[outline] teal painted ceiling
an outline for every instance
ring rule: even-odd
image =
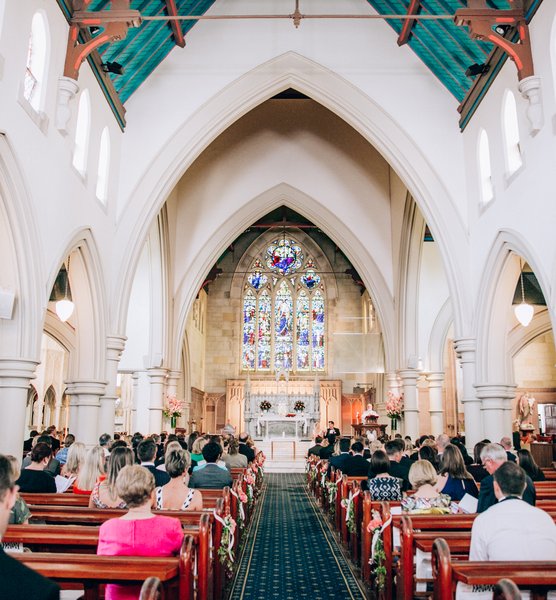
[[[466,76],[465,72],[470,65],[485,63],[493,48],[493,44],[470,39],[466,28],[459,27],[451,20],[425,20],[414,22],[408,45],[460,103],[473,84],[473,78]],[[109,74],[122,103],[126,101],[164,59],[175,46],[172,30],[168,21],[144,21],[139,28],[130,28],[126,39],[100,47],[100,54],[103,62],[118,62],[124,67],[124,75]],[[456,10],[467,6],[466,0],[421,0],[420,14],[454,14]],[[380,14],[406,14],[410,0],[366,0]],[[202,15],[213,5],[214,0],[175,0],[179,15]],[[132,0],[131,7],[146,16],[167,14],[165,0]],[[396,48],[397,37],[402,27],[402,20],[387,20],[396,34],[392,36],[392,49]],[[92,0],[90,10],[109,10],[110,0]],[[509,0],[486,0],[491,8],[509,9]],[[198,21],[192,20],[179,22],[184,36]],[[533,0],[532,4],[537,5],[541,0]],[[303,34],[303,26],[298,33]]]
[[[144,21],[139,28],[130,28],[125,39],[102,46],[99,50],[103,62],[116,62],[124,66],[124,75],[109,74],[122,103],[126,101],[138,88],[164,59],[175,46],[175,42],[170,24],[163,21]],[[175,0],[178,15],[189,16],[203,15],[212,5],[215,0]],[[132,0],[131,8],[139,11],[143,16],[167,15],[166,3],[162,0]],[[109,9],[110,0],[92,0],[88,10],[94,11]],[[179,21],[184,36],[194,26],[197,21]]]

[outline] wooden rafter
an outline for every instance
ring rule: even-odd
[[[404,20],[401,31],[398,38],[397,43],[400,47],[409,41],[411,34],[413,28],[416,22],[416,19],[408,19],[410,18]],[[411,0],[407,11],[407,15],[410,16],[416,15],[419,13],[421,6],[421,0]]]
[[[182,48],[185,47],[185,39],[183,33],[181,29],[181,22],[175,19],[170,19],[169,21],[172,29],[175,42],[176,45]],[[167,12],[170,17],[177,17],[178,13],[176,4],[175,0],[164,0],[166,5]]]

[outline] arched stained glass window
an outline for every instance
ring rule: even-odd
[[[325,370],[325,302],[324,289],[317,267],[311,258],[305,259],[306,254],[295,240],[285,237],[271,243],[253,263],[245,278],[243,306],[242,369],[260,371],[293,371],[308,372]]]

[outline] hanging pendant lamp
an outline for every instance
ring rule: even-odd
[[[523,271],[523,267],[520,259],[520,279],[522,302],[519,304],[514,306],[514,312],[517,319],[522,326],[527,327],[530,323],[534,315],[534,310],[533,306],[525,302],[524,290]]]
[[[68,256],[68,262],[67,269],[64,268],[60,271],[63,275],[64,285],[64,296],[60,300],[56,301],[55,308],[56,313],[61,321],[65,322],[72,316],[74,309],[74,304],[71,298],[71,291],[69,291],[69,283],[68,278],[70,258]]]

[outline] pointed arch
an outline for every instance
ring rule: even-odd
[[[228,86],[201,107],[194,116],[178,129],[138,183],[125,207],[119,209],[119,237],[131,240],[121,260],[121,269],[114,282],[119,328],[123,328],[134,271],[149,227],[176,184],[198,155],[226,128],[251,109],[279,92],[292,87],[309,96],[339,116],[370,142],[386,159],[399,175],[417,202],[439,246],[454,303],[455,329],[462,334],[467,331],[471,315],[469,267],[465,260],[468,238],[460,216],[445,186],[419,148],[397,123],[365,94],[336,74],[316,63],[293,52],[289,52],[257,67]],[[360,254],[350,253],[350,260],[362,275],[369,290],[376,286],[363,265],[370,259],[362,248]],[[225,237],[230,240],[234,238],[219,231],[227,228],[225,223],[215,228],[212,255]],[[204,263],[192,286],[195,290],[210,266]],[[245,223],[252,223],[257,210],[251,205],[249,218],[244,218]],[[327,228],[329,236],[335,230],[345,231],[336,214],[337,229]],[[185,300],[184,310],[189,310],[190,300]],[[325,220],[317,214],[312,222]],[[383,318],[382,322],[388,327],[389,319]],[[386,351],[388,363],[394,364]],[[389,310],[383,301],[383,312]],[[304,206],[299,212],[308,213]],[[351,246],[346,242],[342,248]]]

